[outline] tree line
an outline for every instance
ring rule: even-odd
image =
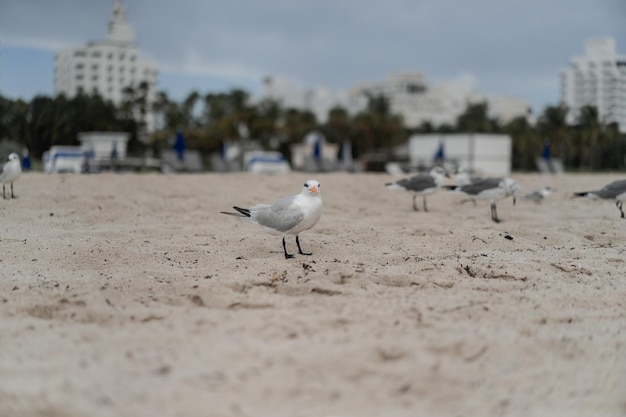
[[[29,101],[13,100],[0,96],[0,141],[9,140],[17,143],[28,149],[33,158],[41,158],[43,152],[55,145],[77,145],[78,133],[86,131],[126,131],[132,135],[127,148],[130,154],[141,154],[147,149],[159,150],[171,146],[171,140],[177,131],[182,131],[188,147],[198,150],[204,155],[220,151],[224,139],[237,139],[242,137],[241,125],[245,124],[250,140],[256,141],[262,148],[279,150],[289,157],[290,144],[301,142],[305,135],[315,129],[321,131],[330,143],[352,142],[353,156],[358,158],[373,152],[387,152],[395,146],[404,144],[413,133],[498,133],[511,135],[513,144],[513,170],[535,170],[535,158],[541,155],[546,138],[550,140],[552,156],[560,158],[568,170],[619,170],[624,168],[626,151],[626,135],[620,134],[617,124],[601,122],[596,107],[583,107],[575,125],[566,124],[568,109],[563,105],[546,107],[533,124],[525,117],[519,117],[504,124],[490,118],[487,103],[469,104],[454,125],[434,126],[426,122],[417,128],[409,129],[405,127],[401,116],[392,113],[389,102],[384,96],[370,97],[366,110],[352,116],[342,107],[331,108],[326,123],[320,123],[311,111],[282,107],[278,102],[266,99],[253,102],[246,91],[238,89],[225,92],[201,94],[195,90],[182,101],[171,100],[165,92],[159,92],[150,110],[148,103],[146,85],[134,89],[130,87],[124,90],[122,103],[118,106],[96,94],[79,94],[71,98],[61,95],[53,97],[38,96]],[[151,109],[156,116],[156,129],[150,134],[146,133],[145,116]]]

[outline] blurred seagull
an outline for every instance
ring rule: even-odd
[[[484,178],[477,176],[472,176],[470,170],[464,167],[456,169],[454,176],[455,181],[458,186],[467,185],[481,180]],[[473,198],[467,198],[460,201],[460,204],[463,204],[467,202],[472,202],[475,207],[476,205],[476,200]]]
[[[10,153],[8,157],[8,162],[4,163],[2,167],[2,171],[0,174],[0,181],[3,185],[3,198],[6,198],[5,185],[11,183],[11,198],[15,198],[13,191],[13,183],[18,179],[22,172],[21,165],[20,156],[16,153]]]
[[[580,197],[584,197],[606,199],[615,199],[617,208],[619,209],[621,214],[621,218],[625,218],[624,212],[622,207],[623,203],[626,199],[626,180],[619,180],[608,184],[601,189],[593,191],[584,192],[580,192],[574,193],[574,196]]]
[[[428,174],[422,174],[385,184],[386,187],[390,189],[402,189],[413,194],[413,210],[418,211],[416,200],[417,196],[423,196],[423,205],[424,211],[428,211],[426,203],[426,195],[431,194],[439,190],[446,177],[450,177],[443,167],[439,166],[435,166]]]
[[[551,187],[545,187],[534,191],[533,192],[528,194],[523,197],[525,200],[529,200],[533,201],[537,203],[541,203],[543,200],[547,198],[552,194],[553,190]]]
[[[321,184],[315,180],[306,181],[300,194],[283,198],[272,204],[258,204],[248,208],[233,207],[238,213],[226,212],[221,213],[244,218],[251,222],[260,225],[267,233],[284,236],[282,240],[285,258],[289,259],[295,256],[287,252],[285,239],[285,235],[295,235],[299,254],[304,255],[312,255],[302,251],[299,240],[299,233],[312,228],[320,218],[322,213]]]
[[[464,193],[472,199],[489,200],[491,204],[491,219],[498,224],[501,220],[497,217],[496,204],[495,202],[513,195],[513,204],[516,204],[516,198],[520,191],[520,185],[514,180],[507,177],[501,178],[486,178],[469,184],[458,186],[445,186],[445,188],[454,192]]]

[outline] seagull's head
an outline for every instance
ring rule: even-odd
[[[312,179],[305,182],[303,188],[302,193],[306,195],[319,195],[320,191],[321,185],[317,180],[312,180]]]
[[[515,205],[517,197],[517,195],[521,192],[521,188],[519,184],[514,180],[510,178],[505,178],[504,180],[505,186],[508,191],[509,195],[512,195],[513,199],[513,204]]]
[[[18,160],[19,160],[19,155],[16,153],[14,152],[9,154],[8,159],[9,161]]]
[[[446,169],[442,166],[438,165],[432,168],[429,172],[431,176],[438,177],[442,179],[445,177],[446,178],[450,178],[450,176]]]

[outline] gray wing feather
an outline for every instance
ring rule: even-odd
[[[429,175],[420,175],[400,180],[395,183],[409,191],[421,191],[430,188],[436,187],[437,185],[434,178]]]
[[[457,189],[469,195],[477,195],[484,191],[489,189],[493,189],[498,187],[503,180],[500,178],[487,178],[477,182],[461,186]]]
[[[626,192],[626,180],[619,180],[611,183],[607,185],[600,190],[594,193],[599,197],[604,198],[614,198],[623,193]]]
[[[304,219],[304,213],[298,208],[294,206],[294,197],[286,197],[276,202],[270,206],[268,205],[257,205],[251,208],[254,214],[254,218],[259,225],[273,229],[282,232],[286,232],[299,224]]]

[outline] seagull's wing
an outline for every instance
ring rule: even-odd
[[[297,226],[304,219],[304,212],[295,202],[296,196],[283,198],[271,205],[257,205],[250,208],[253,219],[260,225],[279,232],[285,232]]]
[[[502,182],[502,178],[487,178],[476,182],[464,185],[457,189],[469,195],[477,195],[487,190],[493,189],[499,187],[500,183]]]
[[[611,183],[607,185],[600,190],[593,193],[602,198],[614,198],[623,193],[626,192],[626,180],[619,180]]]
[[[1,167],[2,167],[0,174],[0,179],[3,179],[7,174],[9,170],[9,164],[7,161],[6,163],[2,163]]]
[[[400,180],[395,183],[409,191],[422,191],[426,189],[433,188],[437,186],[435,179],[429,175],[419,175],[408,178]]]

